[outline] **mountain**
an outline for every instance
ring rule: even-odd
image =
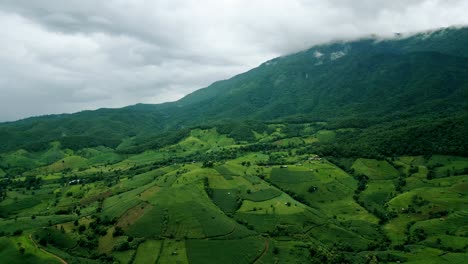
[[[419,34],[408,38],[387,40],[365,39],[352,42],[343,42],[317,46],[299,53],[271,60],[248,72],[226,81],[218,82],[209,87],[195,92],[175,103],[182,108],[192,107],[189,112],[198,109],[196,116],[219,118],[240,116],[254,118],[269,119],[298,114],[304,114],[322,118],[336,118],[340,116],[362,115],[362,116],[387,114],[397,108],[402,111],[416,109],[422,104],[430,104],[437,99],[450,101],[447,105],[463,103],[463,98],[458,96],[466,96],[466,84],[468,29],[449,29],[423,34]]]
[[[227,80],[220,81],[190,94],[176,102],[157,105],[138,105],[117,109],[102,109],[67,115],[58,115],[30,118],[19,121],[0,124],[0,134],[2,141],[0,151],[7,151],[20,147],[38,149],[55,140],[66,142],[84,142],[90,146],[100,144],[115,148],[126,138],[137,136],[143,141],[155,136],[181,128],[248,120],[265,121],[293,119],[318,120],[338,123],[353,119],[357,126],[410,119],[431,118],[439,120],[446,118],[457,118],[466,115],[468,106],[468,28],[449,28],[406,36],[397,35],[390,39],[367,38],[351,41],[342,41],[316,46],[298,53],[273,59],[256,68]]]
[[[468,73],[468,28],[452,28],[403,37],[398,35],[390,39],[371,38],[320,45],[304,51],[271,60],[252,70],[197,91],[176,102],[156,105],[139,104],[118,109],[102,109],[71,114],[36,117],[0,125],[0,262],[14,263],[238,263],[465,263],[468,258]]]

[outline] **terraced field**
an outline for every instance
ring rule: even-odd
[[[332,131],[323,130],[304,138],[294,137],[280,139],[282,126],[270,125],[276,129],[270,134],[256,134],[260,142],[271,142],[272,149],[262,151],[240,150],[250,144],[240,145],[234,140],[211,129],[196,129],[176,144],[135,154],[122,154],[105,147],[88,148],[77,151],[62,149],[57,142],[41,154],[18,151],[2,155],[1,162],[14,166],[26,166],[27,170],[12,178],[6,196],[0,203],[0,259],[13,263],[60,263],[59,257],[70,263],[320,263],[366,263],[370,258],[383,262],[436,263],[456,263],[467,258],[468,228],[468,175],[462,174],[468,166],[467,158],[451,156],[407,156],[381,160],[358,158],[339,159],[335,162],[304,151],[304,143],[316,141],[334,141],[336,134]],[[5,181],[12,170],[2,167],[0,177]],[[216,151],[230,158],[216,159]]]

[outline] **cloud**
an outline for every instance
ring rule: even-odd
[[[390,1],[358,0],[354,1],[340,0],[321,1],[315,0],[229,0],[225,1],[165,0],[154,1],[136,0],[129,1],[119,0],[96,1],[92,0],[47,0],[41,1],[19,0],[0,1],[0,22],[4,29],[0,35],[0,121],[11,120],[34,115],[68,112],[105,107],[119,107],[140,102],[147,103],[157,103],[175,100],[197,89],[247,70],[271,58],[307,48],[315,44],[338,39],[347,39],[371,34],[390,35],[396,32],[409,32],[468,23],[468,19],[463,11],[468,9],[468,2],[460,0],[398,0]]]

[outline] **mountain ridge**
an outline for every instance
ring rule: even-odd
[[[431,116],[447,117],[466,113],[467,105],[463,99],[468,97],[468,27],[458,28],[449,28],[390,39],[372,39],[366,38],[348,42],[342,41],[314,46],[306,50],[269,60],[255,68],[226,80],[217,81],[207,87],[198,90],[177,101],[160,104],[140,104],[119,108],[103,108],[92,111],[88,110],[72,114],[51,115],[24,119],[14,122],[0,123],[0,134],[6,143],[0,148],[0,152],[33,143],[59,140],[65,136],[83,136],[112,139],[116,142],[128,137],[153,135],[188,127],[224,122],[254,120],[262,122],[300,116],[310,120],[338,121],[344,119],[369,119],[394,120],[406,116]]]
[[[0,259],[15,263],[56,263],[58,258],[69,263],[374,263],[464,263],[468,255],[468,136],[468,57],[454,54],[456,45],[461,54],[466,51],[466,31],[449,31],[448,41],[416,38],[392,43],[363,40],[313,48],[296,54],[271,60],[248,72],[214,84],[177,102],[157,105],[140,104],[117,109],[102,109],[67,115],[27,119],[0,127]]]
[[[452,35],[454,31],[464,31],[462,36],[455,37],[451,35],[450,39],[457,38],[463,38],[465,35],[464,41],[468,46],[468,42],[466,36],[468,36],[468,25],[461,25],[457,26],[452,26],[438,29],[434,29],[418,32],[406,33],[404,34],[396,33],[392,36],[380,37],[374,34],[350,40],[341,40],[339,39],[315,45],[310,48],[300,51],[274,58],[262,63],[257,67],[224,80],[218,80],[214,82],[206,87],[198,89],[186,95],[180,99],[175,101],[156,104],[139,103],[122,107],[111,108],[103,107],[93,110],[84,110],[70,113],[52,114],[48,114],[37,116],[32,116],[10,121],[6,121],[0,122],[0,125],[38,118],[61,117],[89,111],[112,110],[127,108],[131,108],[136,109],[140,106],[158,106],[174,104],[181,105],[180,103],[184,101],[188,97],[190,97],[200,93],[207,88],[223,82],[231,80],[239,76],[247,73],[260,67],[285,57],[293,56],[299,54],[318,49],[322,47],[327,47],[349,43],[360,42],[362,41],[374,43],[389,43],[389,47],[393,41],[406,41],[410,43],[418,38],[427,38],[434,35],[438,35],[439,37],[444,36],[443,42],[448,42],[446,37],[445,32],[450,32]],[[468,49],[459,49],[461,45],[454,47],[445,52],[447,53],[459,56],[468,57]],[[426,49],[431,49],[431,47],[426,47]]]

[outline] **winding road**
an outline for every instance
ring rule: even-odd
[[[253,264],[254,264],[258,263],[263,256],[268,252],[269,246],[269,239],[267,238],[265,238],[265,245],[263,251],[253,262]]]
[[[54,254],[50,252],[49,252],[42,248],[37,245],[35,241],[32,237],[32,233],[31,235],[30,233],[29,238],[32,242],[36,248],[44,252],[45,253],[50,255],[56,258],[61,262],[64,264],[68,264],[65,260]]]

